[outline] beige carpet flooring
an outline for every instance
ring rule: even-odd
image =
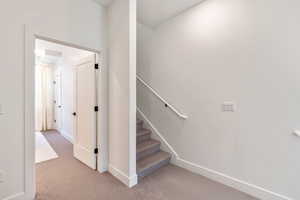
[[[107,173],[100,174],[90,169],[80,162],[73,158],[72,153],[72,145],[65,139],[55,131],[50,131],[44,133],[50,144],[57,153],[59,157],[56,159],[37,164],[37,195],[36,200],[256,200],[254,198],[223,185],[209,180],[203,177],[187,171],[178,167],[171,165],[164,167],[155,173],[143,179],[138,185],[131,189],[128,188],[111,175]]]

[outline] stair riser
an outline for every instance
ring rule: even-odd
[[[136,126],[137,131],[143,128],[143,123],[137,123]]]
[[[160,151],[160,145],[158,145],[160,144],[156,145],[144,151],[137,153],[136,158],[138,160],[139,160],[145,157],[153,154],[159,151]]]
[[[142,120],[137,120],[136,124],[138,125],[136,126],[140,125],[138,126],[143,126],[144,121]]]
[[[137,144],[139,144],[150,139],[150,134],[146,134],[148,135],[138,136],[137,139]]]
[[[154,172],[160,168],[169,164],[171,158],[164,160],[158,163],[152,167],[147,169],[143,171],[138,174],[138,179],[140,180],[144,177],[149,175]]]
[[[159,169],[164,166],[169,164],[171,157],[169,153],[161,151],[160,148],[160,142],[156,140],[152,140],[151,137],[151,130],[145,129],[144,126],[144,122],[141,120],[137,119],[136,127],[137,133],[136,142],[137,140],[137,155],[136,153],[137,166],[138,180],[142,179],[142,178],[151,174]]]

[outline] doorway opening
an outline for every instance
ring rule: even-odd
[[[35,64],[34,68],[35,74],[35,107],[34,105],[35,113],[35,155],[37,188],[39,192],[40,184],[46,184],[47,176],[55,173],[62,179],[67,172],[62,169],[66,167],[71,169],[79,165],[84,168],[98,170],[98,135],[97,131],[98,113],[99,110],[98,105],[98,77],[99,69],[97,61],[99,55],[94,52],[73,47],[41,39],[35,39]]]

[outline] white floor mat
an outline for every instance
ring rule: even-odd
[[[38,163],[53,159],[58,158],[58,156],[51,146],[50,145],[46,139],[40,132],[36,132],[35,135],[36,142],[35,153],[35,162]]]

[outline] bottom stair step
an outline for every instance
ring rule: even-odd
[[[171,158],[171,154],[166,152],[160,151],[150,156],[148,156],[142,159],[137,162],[137,172],[139,179],[148,175],[152,173],[163,166],[169,164]]]

